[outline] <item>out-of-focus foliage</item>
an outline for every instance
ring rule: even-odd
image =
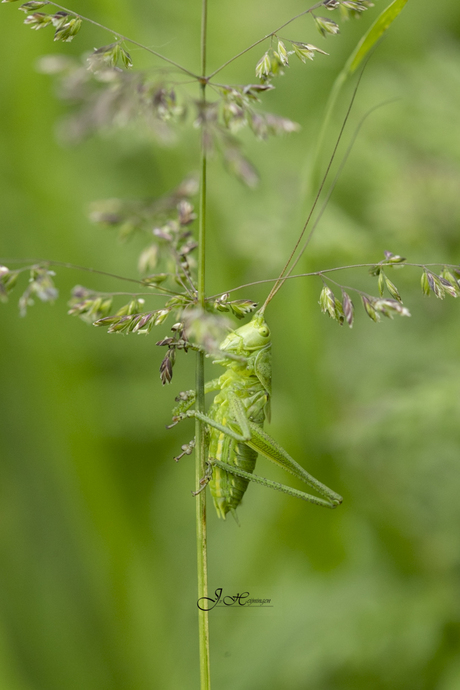
[[[406,690],[455,690],[460,684],[459,530],[460,304],[421,296],[420,272],[398,271],[397,286],[413,317],[374,324],[358,309],[352,331],[325,318],[319,310],[320,279],[287,283],[267,311],[274,343],[274,389],[271,434],[312,473],[345,496],[343,507],[329,512],[251,485],[240,511],[241,528],[210,515],[210,586],[274,600],[271,611],[211,611],[212,664],[215,686],[222,689]],[[67,316],[64,298],[52,305],[39,303],[21,320],[14,304],[1,305],[0,634],[0,685],[11,690],[195,688],[198,675],[196,626],[193,475],[191,459],[171,460],[193,434],[192,425],[165,431],[175,394],[193,387],[193,352],[177,364],[172,386],[163,390],[157,374],[163,354],[152,338],[116,338]],[[354,112],[354,123],[377,102],[397,98],[367,120],[331,203],[301,264],[307,271],[358,261],[378,262],[386,249],[415,261],[460,262],[460,124],[460,10],[457,2],[410,1],[367,67]],[[67,110],[53,98],[50,78],[31,69],[39,55],[57,52],[75,55],[102,42],[96,27],[84,28],[71,44],[51,43],[45,31],[26,31],[13,3],[3,5],[0,29],[0,93],[1,257],[51,258],[135,277],[139,244],[117,244],[112,233],[88,223],[86,210],[95,199],[158,197],[173,189],[197,166],[197,133],[179,134],[176,147],[158,148],[156,141],[134,128],[87,141],[74,150],[57,143],[53,130]],[[330,56],[310,66],[295,60],[265,100],[271,111],[302,125],[302,132],[262,144],[245,137],[245,148],[261,175],[260,189],[251,191],[229,176],[217,158],[210,160],[209,293],[216,293],[250,280],[275,277],[298,234],[305,211],[309,163],[330,85],[383,2],[359,21],[348,22],[327,46]],[[198,70],[199,3],[182,0],[171,2],[80,0],[74,8]],[[304,8],[297,0],[266,4],[238,0],[210,4],[209,61],[211,69]],[[228,68],[226,81],[249,83],[257,56],[251,53]],[[310,22],[290,26],[289,40],[323,44]],[[89,276],[61,271],[54,280],[62,296]],[[364,271],[345,280],[375,294],[376,280]],[[89,287],[100,290],[124,290],[108,278],[94,276]],[[326,141],[332,146],[348,96],[344,94]],[[146,70],[155,60],[131,49],[134,64]],[[242,296],[260,301],[267,293],[263,285]],[[281,480],[275,469],[260,461],[260,472]]]

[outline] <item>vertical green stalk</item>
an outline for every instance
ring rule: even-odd
[[[207,11],[207,0],[202,0],[201,43],[201,75],[203,79],[200,86],[203,111],[203,120],[201,142],[201,171],[199,217],[198,280],[198,298],[200,306],[204,309],[205,301],[205,250],[206,228],[206,144],[205,137],[206,69]],[[199,599],[207,596],[207,535],[206,512],[206,491],[201,491],[196,497],[196,531],[197,551],[198,595]],[[209,631],[208,613],[198,608],[200,667],[200,690],[211,690],[210,676]],[[202,422],[196,418],[195,434],[196,438],[195,465],[196,483],[196,491],[200,489],[200,480],[205,476],[207,451],[205,430]],[[196,409],[205,412],[204,375],[204,353],[197,353],[196,370]]]

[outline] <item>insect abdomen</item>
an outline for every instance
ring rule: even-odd
[[[210,488],[216,510],[219,516],[225,519],[227,513],[236,509],[239,505],[247,488],[249,481],[215,466],[213,470],[213,477],[210,483]],[[258,453],[243,443],[239,443],[222,433],[216,432],[211,435],[210,457],[227,463],[250,473],[254,470]],[[212,452],[211,447],[214,446],[213,439],[217,442],[216,452]]]
[[[218,361],[227,371],[219,377],[217,388],[221,390],[216,396],[209,412],[209,416],[222,427],[228,427],[245,438],[250,438],[249,424],[263,426],[266,412],[269,408],[269,402],[271,387],[271,353],[270,332],[262,314],[256,314],[249,323],[230,333],[220,346],[222,352],[229,353],[229,357]],[[215,465],[216,460],[240,469],[250,474],[253,473],[258,454],[244,442],[237,441],[228,434],[209,424],[210,439],[208,457],[213,473],[209,486],[218,515],[224,519],[229,511],[235,512],[247,488],[249,481]],[[242,420],[245,416],[247,423]]]
[[[225,519],[227,513],[236,509],[240,504],[250,481],[230,473],[214,465],[213,472],[213,477],[210,483],[210,488],[216,510],[219,516]],[[244,443],[238,442],[222,432],[212,429],[210,437],[209,450],[209,456],[210,460],[216,459],[239,468],[251,474],[254,470],[258,453]],[[209,414],[217,421],[224,426],[228,426],[228,420],[230,415],[229,404],[224,393],[220,393],[218,403],[211,407]],[[262,426],[264,419],[263,411],[259,410],[257,422]],[[260,398],[260,393],[255,397]]]

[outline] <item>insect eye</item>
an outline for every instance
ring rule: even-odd
[[[268,327],[264,326],[265,327],[261,327],[259,333],[264,337],[268,337],[270,333]]]

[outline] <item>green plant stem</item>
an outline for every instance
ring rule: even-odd
[[[325,115],[316,144],[311,171],[311,180],[313,185],[317,184],[319,177],[320,156],[332,114],[335,110],[338,97],[346,81],[356,70],[367,55],[368,62],[374,48],[405,6],[408,0],[394,0],[391,4],[380,14],[360,40],[334,82],[328,98]]]
[[[202,126],[201,145],[201,170],[200,193],[199,222],[198,277],[198,298],[201,308],[205,307],[205,250],[206,228],[206,175],[207,169],[205,131],[206,122],[204,117]],[[198,492],[196,499],[196,530],[198,585],[198,598],[207,597],[207,534],[206,511],[206,490]],[[198,608],[199,640],[200,666],[200,690],[211,690],[210,676],[209,629],[208,613]],[[201,489],[200,481],[206,474],[207,445],[204,424],[197,418],[195,431],[196,437],[195,458],[196,492]],[[207,17],[207,0],[202,0],[201,49],[201,72],[203,79],[200,85],[204,116],[206,99],[206,83],[205,79],[206,69]],[[196,363],[196,409],[204,413],[205,409],[204,378],[204,354],[198,351]]]

